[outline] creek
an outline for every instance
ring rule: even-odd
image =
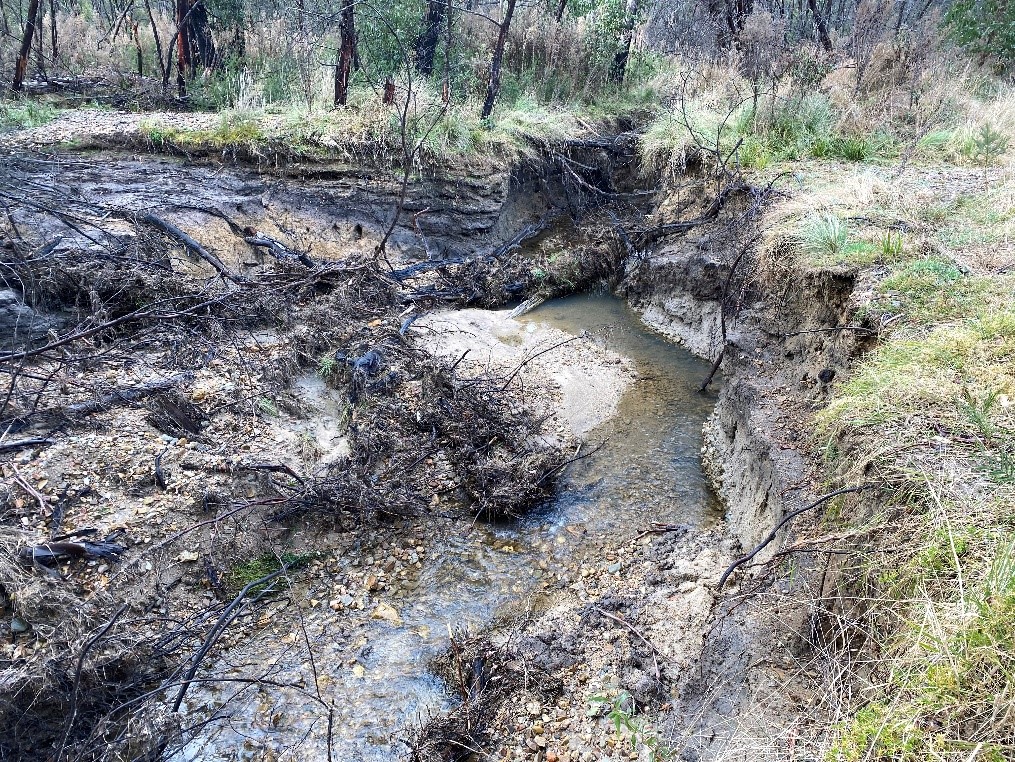
[[[624,301],[602,292],[549,301],[519,320],[544,323],[574,335],[586,331],[610,349],[634,361],[638,377],[621,398],[617,415],[594,430],[588,439],[603,446],[567,468],[554,499],[519,522],[507,525],[455,522],[433,527],[419,574],[410,583],[393,585],[385,594],[386,616],[363,619],[351,628],[336,624],[325,604],[305,615],[317,660],[311,666],[298,648],[280,649],[270,628],[223,658],[236,669],[274,669],[273,681],[300,679],[314,692],[310,673],[315,670],[325,703],[334,702],[333,752],[335,760],[394,760],[402,750],[407,728],[446,706],[449,700],[440,682],[426,671],[427,661],[447,645],[450,629],[478,630],[525,607],[523,603],[562,588],[566,571],[578,563],[609,564],[608,572],[623,574],[623,558],[612,564],[597,554],[601,537],[632,537],[654,521],[705,527],[720,516],[700,467],[701,428],[714,403],[714,396],[698,394],[696,388],[708,371],[707,364],[648,329]],[[323,758],[328,721],[320,703],[291,689],[249,689],[227,684],[196,689],[186,699],[193,712],[231,706],[231,717],[211,724],[175,758],[193,760],[265,758],[260,749],[277,746],[281,736],[300,743],[299,758]],[[365,552],[341,561],[354,568],[370,563]],[[311,580],[309,595],[328,601],[328,591],[314,592]]]

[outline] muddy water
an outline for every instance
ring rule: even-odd
[[[635,534],[654,521],[703,525],[719,514],[702,476],[699,457],[701,426],[711,407],[711,400],[694,391],[707,369],[705,364],[647,329],[622,300],[605,295],[571,297],[547,303],[522,320],[546,323],[573,334],[588,331],[611,349],[635,360],[639,378],[621,400],[618,416],[592,433],[589,447],[602,442],[602,448],[568,468],[556,499],[517,525],[495,527],[454,523],[429,528],[428,551],[416,578],[393,582],[389,590],[354,601],[352,610],[335,615],[323,604],[305,616],[305,624],[316,658],[312,666],[298,634],[270,627],[228,655],[227,675],[267,674],[275,682],[303,681],[308,693],[317,693],[311,675],[315,666],[324,703],[334,703],[333,752],[335,760],[395,760],[404,748],[405,728],[445,706],[448,700],[439,682],[426,672],[425,663],[446,644],[449,628],[480,628],[537,596],[563,586],[564,570],[578,558],[596,559],[597,538]],[[187,697],[194,712],[213,710],[239,689],[244,694],[230,701],[231,717],[213,724],[176,757],[189,760],[262,759],[267,749],[293,759],[326,759],[327,718],[320,702],[293,689],[251,688],[228,684],[223,688],[201,688]],[[370,562],[376,549],[344,556],[344,571],[354,573]],[[302,596],[327,601],[336,594],[323,582],[312,582]]]

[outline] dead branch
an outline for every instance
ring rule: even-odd
[[[193,238],[176,226],[150,213],[145,213],[138,218],[141,222],[161,231],[166,234],[212,266],[222,277],[239,284],[249,282],[244,278],[233,274],[221,261],[218,257],[209,251]]]
[[[773,529],[765,539],[748,554],[736,560],[724,571],[717,584],[717,591],[721,589],[734,570],[751,560],[774,540],[780,530],[795,517],[807,511],[819,506],[840,495],[850,493],[863,491],[880,485],[873,483],[868,483],[855,487],[840,489],[824,495],[813,502],[786,515]]]
[[[136,402],[152,395],[175,387],[193,380],[193,373],[185,372],[169,378],[132,386],[122,387],[102,395],[97,399],[71,405],[64,409],[65,416],[72,418],[81,418],[92,414],[109,410],[113,406],[126,403]]]

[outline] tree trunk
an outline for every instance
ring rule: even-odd
[[[179,97],[186,97],[186,76],[190,71],[192,66],[191,49],[187,26],[190,9],[188,0],[177,0],[176,4],[177,28],[176,36],[177,50],[177,84]]]
[[[36,47],[37,67],[41,76],[44,80],[48,81],[48,76],[46,70],[46,66],[44,54],[44,22],[45,10],[40,2],[36,24],[38,29],[35,35]]]
[[[500,26],[498,36],[492,58],[488,88],[481,116],[485,119],[491,115],[500,85],[502,60],[510,25],[515,8],[516,0],[507,0],[507,6],[504,19]]]
[[[826,22],[819,10],[817,6],[816,0],[808,0],[808,6],[813,17],[819,41],[823,49],[827,52],[831,52],[833,48],[832,43],[830,39]]]
[[[30,0],[25,26],[18,57],[16,63],[14,77],[11,90],[19,93],[23,88],[23,82],[27,71],[28,61],[39,11],[40,0]]]
[[[143,53],[139,35],[139,26],[138,22],[131,20],[130,25],[131,23],[132,34],[136,49],[136,60],[138,76],[143,77],[144,75],[143,62]]]
[[[561,21],[566,7],[567,0],[559,0],[559,2],[555,14],[555,19],[558,23]]]
[[[443,25],[446,8],[444,0],[428,0],[427,11],[424,21],[424,26],[416,44],[416,68],[418,72],[426,76],[432,75],[434,68],[434,62],[438,43]]]
[[[192,3],[187,21],[189,28],[189,36],[191,43],[196,49],[197,57],[201,65],[206,68],[214,68],[216,61],[216,48],[209,24],[207,9],[203,0],[197,0]]]
[[[340,27],[341,43],[338,62],[335,73],[335,93],[334,100],[335,106],[343,106],[347,104],[349,82],[356,54],[355,18],[354,16],[355,0],[343,0]]]
[[[621,32],[620,43],[611,66],[610,80],[619,85],[623,83],[630,52],[633,36],[633,32],[638,11],[638,0],[628,0],[626,8],[625,19]]]
[[[150,0],[145,0],[145,7],[150,19],[153,36],[156,49],[157,59],[159,64],[160,72],[164,82],[168,80],[165,61],[163,57],[163,52],[160,35],[151,8]]]
[[[58,39],[57,16],[57,7],[56,0],[50,0],[51,42],[54,65],[56,61],[58,53]]]

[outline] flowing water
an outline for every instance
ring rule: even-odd
[[[271,629],[253,639],[236,671],[248,674],[255,665],[279,683],[301,678],[312,693],[316,691],[308,675],[317,669],[322,699],[335,705],[334,746],[336,760],[390,760],[398,757],[405,728],[447,702],[440,683],[426,672],[426,662],[446,644],[449,628],[482,628],[512,605],[542,591],[552,593],[565,566],[595,548],[600,537],[628,538],[654,521],[702,526],[716,519],[718,509],[705,483],[700,464],[701,427],[712,407],[712,399],[695,391],[708,369],[706,364],[646,328],[623,300],[601,294],[575,296],[548,302],[521,320],[542,322],[575,335],[586,330],[611,349],[634,360],[639,379],[626,391],[616,416],[593,432],[589,443],[605,442],[601,448],[568,468],[555,499],[519,523],[504,526],[452,523],[437,528],[417,576],[384,592],[386,616],[344,626],[342,617],[308,614],[305,623],[316,657],[311,665],[303,649],[281,645]],[[256,693],[248,692],[231,720],[213,724],[177,758],[196,760],[262,758],[262,748],[275,747],[281,737],[300,745],[296,758],[322,758],[328,720],[320,702],[291,690],[262,689]],[[194,710],[226,702],[234,685],[223,688],[204,688],[187,698]],[[342,562],[355,567],[367,560],[356,556]],[[316,594],[328,601],[328,590]]]

